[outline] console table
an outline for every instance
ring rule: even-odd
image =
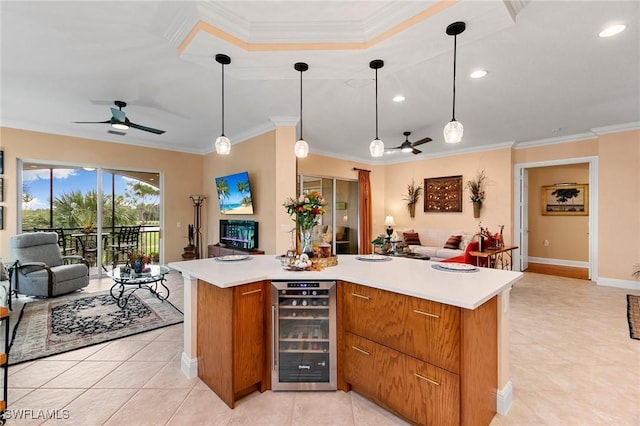
[[[489,267],[500,269],[506,269],[513,270],[512,259],[512,251],[519,248],[516,246],[504,246],[504,247],[492,249],[486,249],[483,251],[470,251],[469,255],[477,257],[477,266],[480,266],[480,258],[487,258]]]

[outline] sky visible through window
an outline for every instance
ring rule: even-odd
[[[81,169],[53,169],[54,185],[53,184],[54,195],[54,199],[65,193],[69,193],[80,190],[83,194],[96,189],[97,183],[97,171],[88,171]],[[28,203],[22,202],[22,208],[26,210],[49,209],[49,185],[50,173],[49,169],[38,169],[36,170],[24,170],[23,175],[24,191],[34,198]],[[138,182],[134,179],[115,174],[115,189],[116,195],[124,195],[128,182]],[[111,194],[111,173],[103,172],[103,191],[107,194]]]

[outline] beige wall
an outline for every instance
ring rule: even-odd
[[[598,240],[596,249],[598,254],[598,278],[631,281],[633,265],[640,263],[640,130],[636,130],[602,135],[597,138],[580,141],[515,150],[513,154],[514,164],[598,156],[598,192],[597,196]],[[590,187],[590,195],[594,197],[594,189]]]
[[[110,168],[157,172],[161,173],[163,202],[161,214],[164,230],[161,240],[164,262],[180,260],[183,249],[187,244],[187,224],[193,222],[193,206],[188,196],[202,191],[202,156],[158,149],[152,149],[130,145],[109,143],[100,141],[5,128],[0,128],[0,146],[4,149],[5,223],[4,230],[0,231],[0,257],[11,258],[8,243],[9,236],[17,234],[17,209],[21,208],[16,201],[17,194],[16,179],[18,172],[16,168],[18,158],[35,161],[65,163],[78,166],[85,165],[100,166]],[[182,224],[181,228],[176,227],[178,222]]]
[[[528,169],[528,186],[529,193],[528,202],[528,225],[529,235],[528,256],[533,257],[588,262],[589,258],[588,234],[589,216],[552,216],[542,215],[542,187],[563,182],[575,182],[581,184],[589,184],[589,163],[533,168]],[[543,244],[545,239],[550,243],[547,247]]]
[[[506,243],[512,242],[512,181],[511,152],[509,148],[489,151],[389,165],[385,170],[385,185],[386,215],[393,215],[398,229],[407,228],[455,230],[461,230],[470,232],[479,231],[479,223],[495,232],[499,231],[499,225],[505,225],[504,238]],[[487,177],[486,186],[486,196],[479,219],[473,218],[473,209],[468,190],[463,189],[462,213],[424,213],[424,191],[417,204],[414,219],[410,218],[406,204],[402,198],[407,192],[407,186],[413,180],[424,188],[424,178],[430,178],[463,175],[463,184],[468,180],[476,177],[480,170],[484,170]]]
[[[281,225],[286,225],[288,230],[291,226],[291,221],[282,205],[287,197],[295,196],[296,172],[296,159],[293,148],[295,141],[295,127],[282,127],[232,146],[231,153],[227,156],[220,156],[215,153],[205,155],[203,163],[203,183],[204,193],[207,197],[205,217],[205,245],[219,243],[219,219],[255,220],[259,222],[259,248],[268,253],[285,253],[289,243],[289,233],[281,231]],[[254,211],[254,215],[222,215],[219,208],[214,178],[246,171],[249,175]]]

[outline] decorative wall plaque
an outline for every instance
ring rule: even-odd
[[[434,178],[424,178],[424,185],[425,193],[424,202],[424,212],[431,212],[445,213],[454,212],[462,212],[462,175],[454,176]]]

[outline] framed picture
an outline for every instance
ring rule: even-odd
[[[458,212],[462,212],[462,175],[454,176],[434,178],[424,178],[424,212],[445,213]]]
[[[335,205],[335,209],[338,210],[346,210],[347,206],[346,202],[336,202]]]
[[[588,191],[588,184],[575,184],[559,184],[542,187],[542,215],[569,216],[587,216],[589,213],[588,208],[589,204]]]
[[[4,200],[4,179],[2,178],[0,178],[0,202],[3,202]]]
[[[0,175],[3,175],[4,173],[4,151],[2,150],[0,150]]]

